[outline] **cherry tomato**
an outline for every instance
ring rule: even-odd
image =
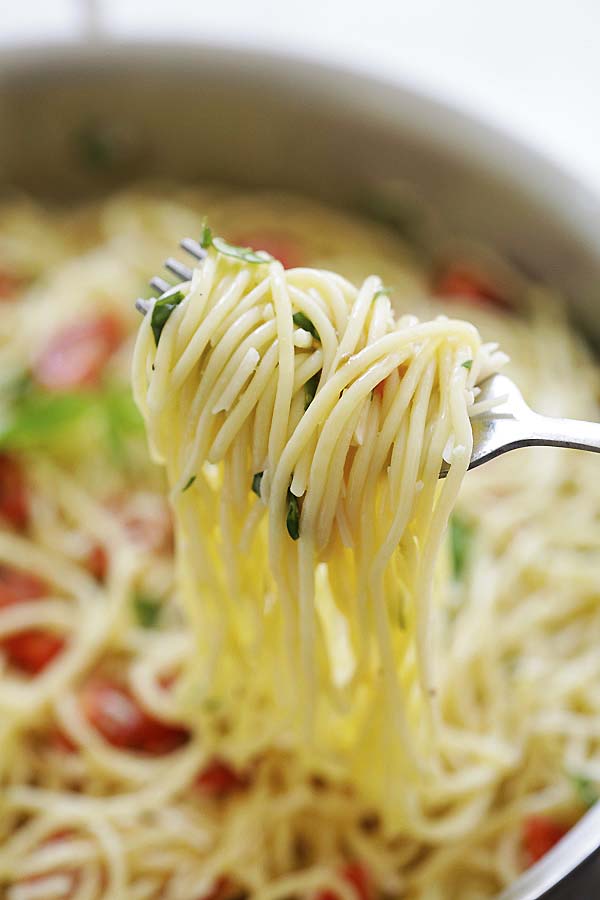
[[[511,305],[499,294],[495,288],[480,275],[460,265],[456,265],[448,267],[438,275],[434,288],[436,294],[445,298],[467,299],[479,304],[497,307],[509,310]]]
[[[201,790],[206,794],[212,797],[220,798],[239,790],[246,786],[246,779],[231,766],[222,760],[215,758],[200,773],[196,779],[196,783]]]
[[[342,866],[339,871],[339,875],[353,888],[356,896],[356,900],[374,900],[374,891],[370,874],[364,865],[358,861],[351,861]],[[327,889],[318,892],[314,897],[314,900],[339,900],[339,895],[334,891]]]
[[[530,864],[539,860],[562,839],[569,829],[544,815],[532,815],[525,820],[523,828],[523,842]]]
[[[52,337],[46,347],[36,361],[33,367],[34,376],[39,383],[50,390],[64,391],[80,387],[92,386],[97,383],[109,358],[119,345],[124,335],[122,324],[114,315],[106,314],[82,320],[67,326]]]
[[[0,516],[9,524],[15,528],[21,530],[25,528],[28,523],[29,515],[29,502],[25,478],[22,467],[16,459],[4,453],[0,453]]]
[[[0,647],[12,665],[29,674],[38,674],[61,652],[65,645],[65,639],[49,631],[33,628],[4,637],[0,643]],[[45,595],[46,587],[40,579],[23,571],[0,565],[0,608],[27,601],[38,599]]]
[[[108,557],[105,549],[100,543],[94,543],[90,549],[85,559],[85,566],[97,581],[102,582],[106,577],[108,566]]]
[[[206,893],[198,897],[197,900],[225,900],[229,891],[232,889],[231,883],[227,877],[221,876],[216,881],[211,889]]]
[[[300,249],[290,237],[282,236],[272,232],[247,232],[235,235],[231,242],[237,246],[250,247],[255,250],[264,250],[280,261],[286,269],[297,267],[304,264],[302,258]]]
[[[0,300],[11,300],[16,297],[20,288],[23,284],[23,279],[6,271],[0,270]]]
[[[385,378],[375,386],[374,391],[380,398],[383,398],[387,378]],[[398,372],[401,379],[405,375],[408,369],[407,365],[401,365],[398,368]]]
[[[189,732],[185,728],[158,720],[145,711],[127,688],[108,678],[97,678],[90,681],[82,690],[81,701],[84,714],[91,725],[114,747],[156,755],[168,753],[182,746],[189,739]]]

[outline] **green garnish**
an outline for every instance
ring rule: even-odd
[[[115,133],[110,130],[107,126],[96,123],[88,123],[75,136],[77,149],[81,160],[89,169],[99,171],[107,171],[118,161],[119,153],[119,148]]]
[[[569,778],[575,790],[582,805],[586,808],[590,808],[600,799],[600,795],[592,780],[585,776],[575,773],[569,773]]]
[[[305,402],[304,409],[307,410],[314,398],[319,382],[321,374],[321,369],[316,373],[304,384]]]
[[[200,240],[200,244],[203,249],[207,249],[211,247],[212,241],[212,229],[205,223],[203,223]]]
[[[184,299],[184,295],[182,291],[177,288],[173,288],[160,297],[155,303],[152,309],[151,318],[151,325],[155,340],[157,346],[165,324],[174,310]]]
[[[469,370],[471,369],[473,364],[473,361],[474,360],[470,359],[465,361],[461,364],[465,369]]]
[[[383,285],[382,287],[375,292],[374,296],[374,300],[381,296],[389,296],[392,291],[392,287]]]
[[[30,450],[38,448],[48,448],[56,442],[64,443],[69,440],[69,429],[93,422],[95,418],[103,428],[111,448],[120,459],[123,455],[123,441],[129,436],[143,433],[143,421],[128,388],[113,385],[94,390],[62,393],[43,390],[30,381],[24,382],[22,387],[13,393],[13,401],[0,425],[0,447]]]
[[[161,601],[154,597],[141,593],[134,595],[133,606],[137,621],[140,626],[147,629],[153,628],[158,624],[162,610],[162,606]]]
[[[204,224],[201,231],[200,244],[202,248],[207,249],[212,246],[218,252],[224,255],[238,259],[245,262],[255,264],[269,262],[274,258],[270,254],[265,251],[255,251],[249,247],[242,247],[230,244],[221,237],[217,236],[213,236],[212,230],[208,225]]]
[[[261,496],[261,484],[264,472],[256,472],[253,477],[251,490],[260,498]]]
[[[473,528],[457,515],[454,515],[450,520],[450,537],[453,571],[455,579],[460,579],[468,562],[473,532]]]
[[[288,533],[293,540],[297,540],[299,536],[300,507],[298,498],[288,490],[287,500],[288,504],[286,520],[286,524]]]
[[[294,324],[306,331],[308,331],[316,340],[320,341],[320,337],[318,332],[311,320],[302,312],[297,312],[293,314],[293,320]]]
[[[196,479],[197,476],[194,473],[188,480],[182,489],[182,493],[188,490],[192,485]]]

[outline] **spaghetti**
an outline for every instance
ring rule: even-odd
[[[206,190],[130,192],[73,212],[48,212],[21,200],[0,210],[0,636],[0,891],[10,900],[126,898],[181,900],[309,898],[313,900],[449,900],[492,896],[551,846],[595,798],[600,776],[597,718],[598,548],[596,461],[576,452],[532,449],[509,455],[463,478],[477,380],[503,360],[461,318],[473,322],[510,354],[509,371],[539,411],[588,419],[598,416],[598,368],[566,322],[562,302],[479,248],[447,247],[446,256],[424,261],[391,231],[297,199]],[[135,377],[156,455],[166,455],[176,516],[175,542],[160,469],[148,459],[144,432],[127,387],[137,318],[130,301],[181,235],[195,232],[203,215],[235,244],[264,248],[279,261],[246,264],[213,251],[163,322],[146,318],[139,338]],[[209,308],[232,306],[188,372]],[[261,376],[266,387],[244,421],[240,404]],[[434,471],[443,456],[451,461],[450,478],[438,484]],[[202,421],[195,448],[189,432]]]

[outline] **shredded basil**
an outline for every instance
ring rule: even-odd
[[[583,775],[575,773],[569,773],[569,778],[582,805],[586,808],[592,807],[600,798],[598,790],[591,779]]]
[[[0,447],[30,450],[38,448],[48,448],[58,442],[63,443],[69,439],[69,429],[81,426],[94,418],[102,424],[110,447],[120,459],[123,454],[123,443],[127,437],[143,433],[143,420],[133,400],[130,390],[124,386],[108,385],[96,390],[65,392],[54,392],[43,390],[30,381],[23,381],[18,391],[13,392],[12,401],[0,425]]]
[[[162,610],[162,606],[161,601],[154,597],[142,593],[138,593],[134,595],[133,603],[133,607],[138,624],[147,629],[153,628],[158,624]]]
[[[185,294],[177,288],[173,288],[161,296],[154,304],[151,315],[151,325],[155,340],[157,346],[161,335],[167,321],[174,310],[184,299]]]
[[[389,296],[392,291],[392,287],[384,285],[374,293],[374,300],[381,296]]]
[[[307,381],[304,386],[305,402],[304,409],[307,410],[314,398],[319,382],[321,374],[321,369]]]
[[[464,361],[461,365],[466,369],[469,370],[471,369],[473,364],[473,360],[472,359]]]
[[[264,473],[262,471],[254,474],[252,481],[252,490],[260,499],[261,495],[261,484]]]
[[[196,479],[197,476],[194,473],[188,480],[185,485],[182,489],[182,493],[188,490],[192,485]]]
[[[294,324],[306,331],[308,331],[316,340],[320,341],[320,337],[318,332],[311,320],[302,312],[297,312],[293,314],[293,320]]]
[[[298,498],[288,490],[287,501],[287,509],[286,524],[288,533],[293,540],[297,540],[299,537],[300,511],[300,506]]]
[[[255,251],[249,247],[242,247],[231,244],[221,237],[213,235],[212,230],[208,225],[204,224],[201,231],[200,244],[205,250],[212,246],[218,252],[224,255],[238,259],[244,262],[256,264],[270,262],[273,258],[270,254],[265,251]]]
[[[450,521],[450,533],[451,551],[454,576],[457,580],[461,578],[468,562],[473,531],[470,525],[458,516],[454,514]]]

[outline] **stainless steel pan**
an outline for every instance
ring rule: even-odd
[[[6,50],[0,60],[0,187],[15,186],[63,200],[103,190],[133,176],[154,175],[186,179],[211,178],[244,184],[288,187],[339,203],[358,206],[379,186],[398,181],[410,184],[420,203],[437,211],[449,231],[482,239],[566,293],[582,330],[593,340],[600,339],[600,203],[586,189],[538,155],[490,127],[414,91],[290,57],[214,46],[94,46]],[[586,900],[600,896],[600,808],[597,804],[547,858],[527,872],[503,896],[502,900]],[[91,172],[81,161],[81,137],[88,128],[107,129],[119,136],[121,149],[109,173]]]

